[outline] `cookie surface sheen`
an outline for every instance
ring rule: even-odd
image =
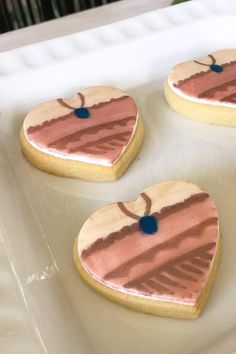
[[[50,109],[42,114],[32,111],[26,118],[24,122],[24,133],[30,143],[40,150],[55,156],[91,163],[96,163],[101,165],[112,166],[118,159],[128,144],[136,127],[137,119],[137,108],[133,99],[121,90],[103,87],[98,88],[89,88],[80,92],[67,104],[65,100],[59,99],[55,101]]]
[[[141,194],[135,202],[120,202],[110,205],[97,211],[86,221],[81,230],[74,249],[74,258],[78,269],[84,279],[100,293],[114,301],[140,311],[166,316],[186,318],[193,318],[198,316],[206,300],[218,261],[219,243],[219,232],[217,211],[214,203],[207,193],[191,183],[183,181],[171,181],[158,184],[148,188]]]
[[[43,169],[48,167],[48,171],[57,174],[63,174],[63,166],[61,166],[62,173],[53,170],[53,166],[49,166],[51,161],[46,161],[47,157],[52,157],[59,164],[59,159],[66,164],[70,164],[68,171],[72,165],[69,161],[80,163],[76,167],[86,170],[87,166],[96,176],[96,171],[91,170],[97,166],[101,168],[105,168],[105,172],[109,171],[108,168],[113,168],[117,163],[126,153],[139,128],[139,136],[131,151],[124,160],[124,165],[128,165],[136,154],[142,139],[140,124],[141,124],[136,104],[132,97],[120,90],[112,87],[100,86],[82,90],[70,99],[59,99],[43,103],[27,114],[23,126],[21,140],[24,154],[29,161],[37,166],[37,157],[40,161],[37,167]],[[41,161],[40,154],[42,158],[44,155],[45,161]]]
[[[177,65],[170,71],[167,82],[165,84],[165,93],[167,100],[171,107],[179,113],[187,117],[211,123],[236,125],[236,49],[225,49],[216,51],[202,58],[181,63]],[[227,113],[229,117],[224,117]]]

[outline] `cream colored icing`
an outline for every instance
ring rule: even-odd
[[[42,103],[28,113],[24,121],[24,131],[26,131],[29,127],[37,125],[47,120],[48,120],[68,114],[71,110],[58,104],[57,100],[50,100]],[[83,93],[85,100],[85,107],[89,107],[96,104],[109,101],[113,98],[119,98],[126,95],[124,91],[112,87],[100,86],[84,89],[80,91]],[[72,97],[64,100],[64,102],[74,107],[79,107],[81,103],[80,97],[76,94]]]
[[[111,233],[120,230],[123,226],[131,225],[134,221],[129,218],[124,218],[123,214],[118,207],[116,203],[105,206],[98,210],[89,217],[80,231],[78,241],[78,253],[80,254],[83,250],[87,248],[98,239],[103,237]],[[199,193],[202,191],[199,187],[189,182],[183,181],[169,181],[160,183],[147,188],[144,192],[153,199],[151,213],[153,210],[157,211],[182,199],[186,199],[191,195]],[[125,205],[135,214],[142,216],[145,209],[145,203],[142,197],[139,195],[136,201],[125,202]],[[107,223],[103,223],[105,219]]]
[[[205,72],[209,70],[209,67],[201,65],[198,64],[194,62],[195,58],[193,60],[180,63],[174,66],[171,70],[169,74],[169,81],[174,84],[176,84],[180,81],[188,78],[196,74],[201,72]],[[231,61],[236,60],[236,49],[225,49],[221,50],[215,51],[211,53],[215,58],[216,59],[216,63],[221,65],[227,62]],[[197,61],[210,65],[211,61],[209,57],[205,55],[205,57],[198,59],[197,60]]]

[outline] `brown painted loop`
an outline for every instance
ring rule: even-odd
[[[66,103],[62,98],[58,98],[57,101],[60,105],[66,108],[73,110],[79,107],[74,107]],[[79,97],[81,101],[81,105],[80,108],[83,108],[84,107],[85,99],[83,95],[79,92],[77,94]]]
[[[216,62],[216,60],[213,55],[209,54],[208,57],[210,57],[212,61],[210,64],[201,63],[201,62],[194,60],[194,62],[200,65],[206,66],[209,67],[212,65],[214,65]]]
[[[121,211],[127,216],[133,219],[138,220],[142,217],[140,216],[139,216],[128,210],[125,206],[123,202],[118,202],[117,204]],[[152,203],[151,200],[147,194],[143,193],[141,193],[141,196],[144,200],[146,204],[146,206],[145,210],[144,215],[145,216],[149,215],[151,208]]]

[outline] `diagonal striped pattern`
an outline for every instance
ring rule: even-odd
[[[186,283],[191,282],[196,282],[196,274],[201,276],[204,272],[206,267],[209,268],[213,255],[212,251],[216,245],[213,241],[204,245],[187,253],[172,261],[165,264],[158,268],[154,269],[146,274],[123,285],[128,289],[134,289],[139,290],[143,286],[146,290],[143,292],[146,294],[155,292],[161,294],[163,293],[162,289],[157,287],[156,284],[162,284],[168,292],[174,294],[177,287],[178,288],[183,289],[187,289]],[[197,260],[197,257],[206,258],[207,255],[208,261],[203,263],[199,262],[194,266],[190,265]]]
[[[200,98],[206,98],[211,99],[209,98],[214,98],[216,93],[218,92],[222,92],[224,94],[225,90],[227,93],[227,89],[231,88],[235,90],[236,84],[236,79],[235,79],[225,82],[222,84],[212,87],[209,89],[205,91],[204,91],[197,96]],[[224,97],[220,99],[223,100],[226,98]]]
[[[80,146],[69,149],[69,153],[74,153],[80,151],[95,154],[105,153],[107,151],[112,151],[116,149],[116,147],[124,146],[123,145],[123,144],[128,142],[130,138],[130,132],[122,132],[124,133],[110,135],[110,136],[100,139],[99,139],[94,143],[95,142],[85,144]]]
[[[229,63],[222,64],[223,70],[221,73],[216,73],[210,69],[206,71],[201,71],[202,66],[199,64],[199,72],[183,80],[181,80],[176,84],[173,85],[186,95],[205,100],[216,101],[224,103],[236,103],[236,61],[232,59]],[[227,60],[227,56],[225,59]],[[178,70],[176,67],[176,71]]]
[[[171,247],[176,247],[186,238],[193,237],[194,235],[198,236],[202,229],[209,225],[215,224],[217,222],[217,218],[213,217],[215,218],[210,218],[195,226],[181,233],[167,241],[156,246],[148,250],[129,260],[115,269],[105,275],[104,279],[113,279],[117,276],[119,277],[127,275],[132,267],[143,262],[148,261],[150,262],[157,254],[163,250],[173,248]],[[197,229],[197,234],[196,232]]]
[[[75,142],[77,143],[85,134],[95,134],[101,130],[113,130],[113,129],[116,125],[119,126],[126,126],[126,123],[130,122],[134,122],[136,119],[136,117],[125,117],[123,119],[105,123],[96,125],[82,130],[79,130],[71,134],[54,141],[53,141],[48,145],[49,147],[62,148],[68,144],[68,143]],[[94,144],[96,144],[96,140],[95,142],[93,141]]]
[[[236,103],[236,92],[230,95],[226,95],[225,97],[221,98],[221,102]]]
[[[69,100],[59,99],[48,103],[48,109],[44,106],[36,108],[34,117],[34,110],[25,118],[29,120],[25,126],[25,132],[28,140],[41,149],[53,155],[54,153],[58,154],[62,157],[67,156],[72,156],[80,161],[98,163],[102,160],[102,164],[111,165],[115,163],[125,150],[131,140],[137,125],[138,118],[136,105],[132,97],[128,96],[120,90],[112,88],[100,87],[102,88],[91,88],[77,93],[77,97],[72,104]],[[74,109],[83,107],[89,111],[88,119],[81,119],[74,113]],[[53,112],[58,115],[63,114],[63,116],[53,117]],[[31,116],[33,124],[31,126]]]
[[[96,225],[100,227],[98,239],[94,237],[92,242],[87,243],[87,247],[81,246],[80,259],[85,269],[99,281],[108,286],[133,295],[141,294],[155,299],[173,301],[185,301],[189,303],[196,303],[209,277],[215,254],[218,237],[218,217],[214,203],[208,194],[200,189],[190,190],[187,194],[183,194],[182,187],[187,188],[188,183],[181,185],[171,182],[158,185],[149,190],[143,192],[133,205],[127,202],[111,205],[114,215],[114,227],[109,230],[117,230],[117,222],[121,217],[120,229],[103,237],[102,231],[107,229],[101,222],[99,216],[109,213],[109,207],[102,209],[102,213],[93,218],[89,222],[87,231],[84,231],[84,237],[97,232]],[[147,237],[139,227],[139,218],[148,213],[158,220],[158,229],[156,233]],[[124,227],[126,218],[131,223]],[[118,214],[115,218],[115,209]],[[173,196],[171,190],[170,185],[173,189]]]

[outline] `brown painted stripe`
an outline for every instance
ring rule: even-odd
[[[69,153],[75,153],[73,152],[84,151],[82,150],[91,147],[96,147],[102,144],[110,142],[113,140],[118,140],[123,137],[127,137],[131,136],[132,132],[133,131],[127,131],[129,132],[118,133],[120,134],[115,134],[99,139],[95,141],[90,142],[80,146],[77,146],[73,148],[69,149]],[[108,150],[107,146],[106,149]]]
[[[69,119],[73,116],[73,112],[70,112],[70,113],[60,117],[52,119],[48,121],[43,122],[41,125],[33,126],[28,128],[27,131],[28,134],[32,134],[44,128],[50,127],[51,126],[61,121],[64,121]]]
[[[128,142],[127,141],[126,137],[121,137],[120,140],[124,142]]]
[[[222,102],[235,103],[236,103],[236,93],[233,93],[233,94],[223,97],[220,101]]]
[[[145,285],[141,284],[139,284],[139,285],[136,289],[146,294],[146,293],[150,293],[150,291]]]
[[[112,145],[116,147],[119,147],[123,145],[123,142],[115,142],[117,141],[113,142],[112,141]]]
[[[183,269],[196,274],[203,274],[203,272],[197,268],[194,267],[188,264],[184,264],[186,263],[179,265],[182,269],[183,267]]]
[[[150,288],[155,290],[156,291],[160,292],[161,294],[165,292],[167,292],[171,294],[174,294],[173,290],[170,289],[155,281],[151,279],[147,280],[144,284],[146,285],[147,284]]]
[[[211,88],[203,92],[198,95],[199,98],[214,98],[214,94],[217,92],[226,90],[228,87],[232,86],[236,86],[236,79],[234,79],[225,83]]]
[[[174,247],[177,247],[180,242],[184,239],[188,237],[198,237],[199,233],[207,226],[214,224],[217,220],[217,218],[213,217],[193,226],[187,230],[177,235],[171,239],[167,241],[153,247],[122,264],[105,275],[103,279],[110,279],[119,278],[127,275],[132,267],[143,262],[150,261],[156,254],[165,249],[170,249]]]
[[[187,83],[188,82],[198,78],[201,77],[207,76],[211,71],[212,70],[207,70],[209,71],[202,71],[198,73],[194,74],[189,77],[185,79],[181,80],[178,81],[177,84],[174,84],[175,87],[180,87]],[[232,66],[236,63],[236,61],[231,61],[231,62],[223,64],[220,65],[223,66],[225,68]]]
[[[168,277],[158,273],[158,275],[154,278],[156,279],[162,283],[172,286],[181,288],[182,289],[186,289],[186,287],[172,279],[168,278]]]
[[[94,150],[91,148],[87,148],[89,149],[84,149],[83,152],[86,153],[96,155],[100,155],[105,153],[109,151],[107,149],[106,151],[101,149],[99,150]]]
[[[133,223],[133,224],[129,226],[125,226],[120,230],[116,232],[111,233],[108,237],[104,238],[105,239],[101,238],[98,239],[86,249],[82,251],[81,257],[82,259],[86,259],[88,257],[92,254],[109,247],[113,242],[118,241],[131,234],[135,232],[139,229],[138,223]]]
[[[200,253],[198,257],[206,260],[210,260],[214,257],[212,256],[214,255],[206,253],[202,253],[201,255]]]
[[[190,81],[206,76],[211,71],[209,70],[207,71],[202,71],[198,73],[194,74],[187,78],[182,80],[180,80],[176,83],[174,83],[174,87],[180,88],[184,85]]]
[[[100,145],[102,146],[96,147],[94,145],[94,150],[92,147],[88,148],[83,148],[82,150],[78,150],[78,151],[92,154],[97,155],[108,152],[109,151],[114,151],[117,149],[114,147],[106,146]]]
[[[141,283],[156,275],[164,271],[168,271],[169,267],[175,266],[179,263],[185,262],[192,258],[196,256],[200,253],[204,251],[207,251],[215,247],[216,243],[214,242],[210,242],[191,251],[186,253],[183,255],[173,260],[169,261],[165,264],[148,272],[145,274],[131,281],[124,284],[124,287],[134,287],[140,283]]]
[[[197,266],[204,268],[208,268],[209,264],[210,263],[194,258],[191,260],[191,264],[192,263]]]
[[[68,119],[68,116],[70,116],[69,119],[72,115],[74,118],[74,114],[73,111],[66,114],[66,115],[54,118],[53,119],[44,121],[42,124],[36,126],[30,127],[26,131],[30,134],[34,132],[50,126],[55,124],[58,122]],[[121,101],[124,99],[128,98],[130,96],[123,96],[121,97],[116,99],[116,98],[110,100],[110,101],[98,103],[98,104],[88,107],[86,108],[93,108],[97,109],[101,107],[111,103],[115,101]],[[64,102],[63,99],[59,98],[58,100],[57,98],[58,103],[66,108],[75,110],[74,109],[74,108]],[[80,96],[81,102],[81,107],[85,106],[84,105],[84,101],[83,97],[85,97],[80,93],[77,94]]]
[[[67,143],[73,142],[75,141],[79,141],[84,134],[96,134],[99,130],[104,129],[112,129],[115,125],[124,126],[130,121],[135,121],[137,117],[133,116],[129,116],[131,117],[125,117],[125,118],[109,122],[100,124],[81,130],[79,130],[73,133],[59,139],[55,140],[47,145],[49,146],[47,147],[60,147],[62,148],[67,145]]]
[[[106,146],[105,142],[104,144],[98,145],[100,146],[96,147],[102,151],[105,151],[103,150],[108,151],[112,151],[116,150],[116,149],[108,144]]]
[[[187,208],[191,206],[192,205],[200,203],[204,201],[209,198],[209,194],[208,194],[205,192],[200,192],[202,193],[195,194],[191,196],[183,201],[180,202],[173,205],[167,206],[162,208],[160,212],[155,213],[154,216],[155,216],[160,220],[174,213]]]
[[[196,282],[197,280],[197,279],[188,274],[187,274],[184,272],[180,270],[175,267],[170,267],[172,268],[168,269],[167,273],[173,276],[180,278],[184,280],[187,280]]]
[[[98,103],[93,105],[89,107],[86,108],[92,109],[90,108],[94,109],[98,109],[102,107],[108,105],[106,104],[110,104],[114,102],[120,102],[124,100],[129,99],[133,100],[130,96],[126,95],[122,96],[118,98],[112,98],[111,100],[103,102]]]
[[[114,232],[110,234],[104,238],[99,238],[86,249],[82,251],[82,258],[84,259],[92,254],[97,252],[110,246],[112,243],[122,239],[131,234],[139,230],[139,226],[137,222],[128,226],[124,226],[121,230]],[[205,201],[209,196],[206,192],[200,192],[202,193],[195,194],[184,200],[172,205],[164,207],[158,212],[151,214],[156,218],[160,220],[174,213],[189,207],[191,205]],[[132,213],[131,217],[137,216]],[[118,202],[118,206],[119,206],[121,202]],[[218,221],[217,217],[215,221]]]

